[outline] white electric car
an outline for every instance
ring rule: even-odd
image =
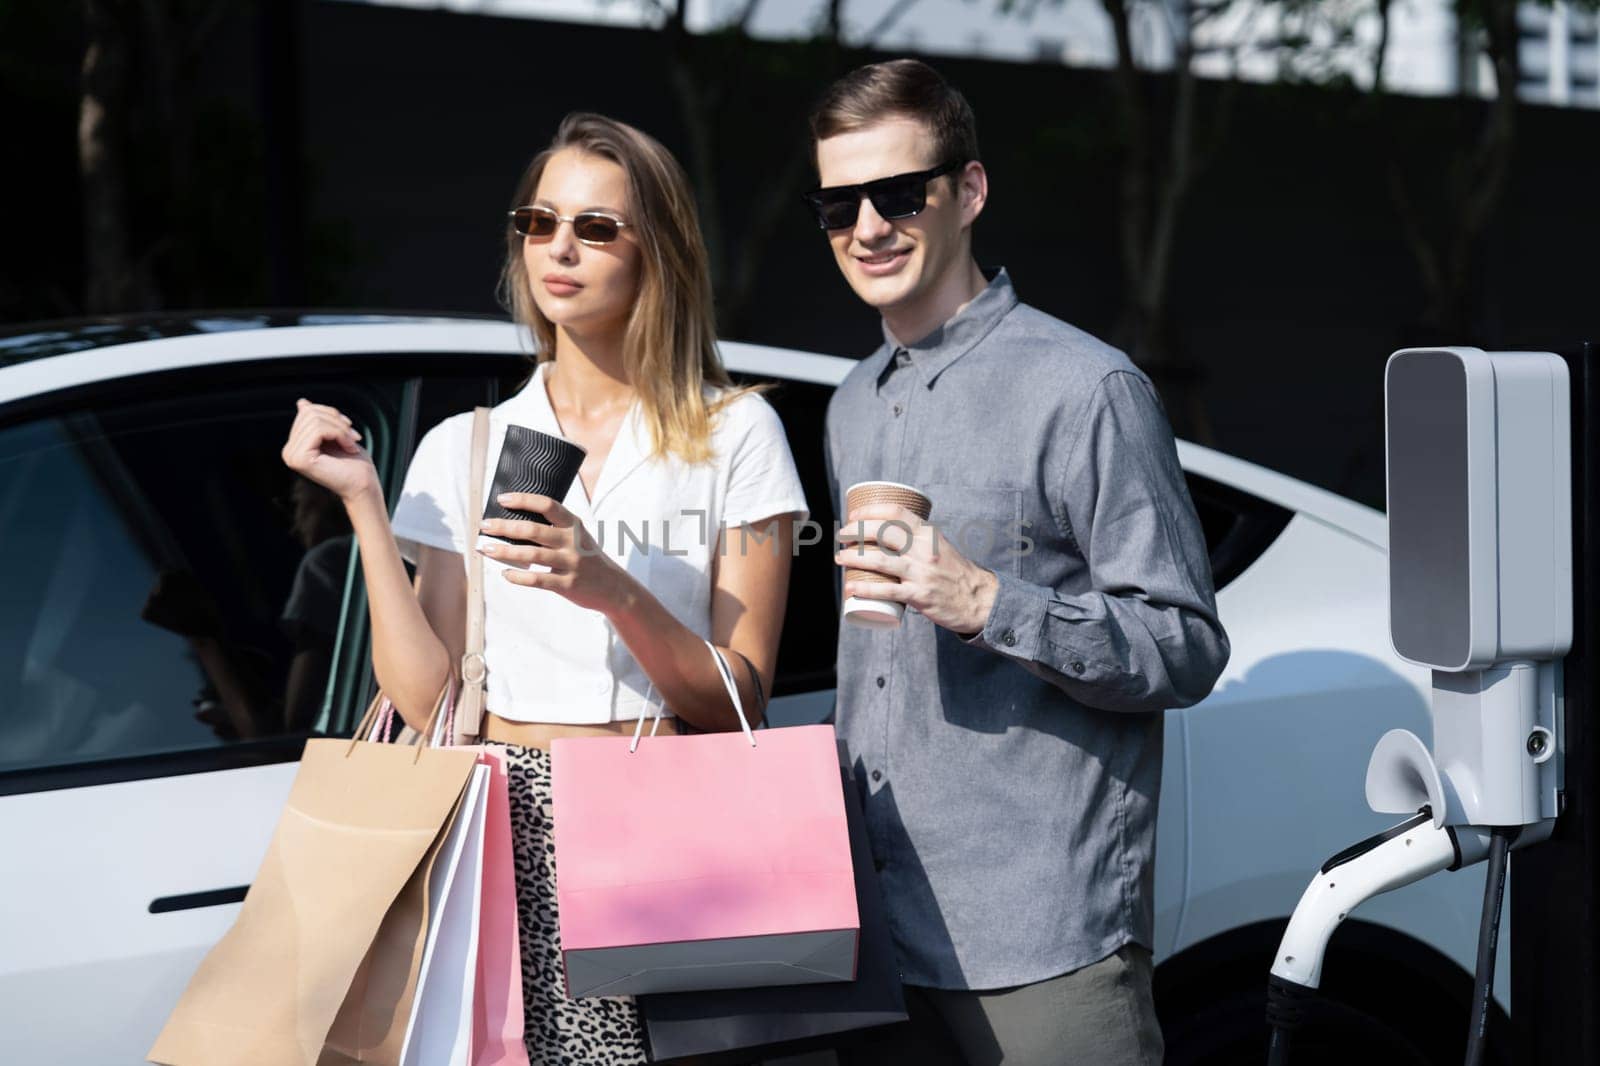
[[[231,923],[272,832],[306,735],[348,731],[371,688],[364,592],[337,503],[294,483],[278,455],[300,395],[338,406],[356,420],[387,488],[395,489],[420,434],[446,415],[508,395],[527,373],[526,343],[511,324],[480,319],[334,315],[226,315],[37,327],[0,338],[0,1063],[138,1064],[202,955]],[[1265,1041],[1264,988],[1277,936],[1314,869],[1329,855],[1389,825],[1363,802],[1365,761],[1380,734],[1399,726],[1429,737],[1426,673],[1399,661],[1388,645],[1385,605],[1385,525],[1381,513],[1216,451],[1179,444],[1192,495],[1204,525],[1233,657],[1210,699],[1167,716],[1157,871],[1157,992],[1171,1064],[1258,1061]],[[1458,1059],[1466,1028],[1483,867],[1426,880],[1364,905],[1332,940],[1319,1011],[1296,1041],[1296,1062],[1444,1062]],[[825,541],[796,560],[772,723],[819,721],[833,708],[835,616],[831,553]],[[819,443],[826,401],[851,360],[728,342],[722,354],[737,375],[780,383],[770,397],[784,419],[816,519],[831,522]],[[1509,1003],[1503,958],[1497,1000]]]

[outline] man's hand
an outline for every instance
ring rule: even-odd
[[[899,602],[921,613],[931,621],[965,637],[982,630],[992,609],[999,582],[993,573],[964,557],[937,529],[906,508],[888,503],[860,507],[849,514],[840,535],[847,536],[864,525],[865,541],[842,546],[834,560],[842,567],[878,572],[898,579],[899,584],[854,581],[844,585],[843,596]]]

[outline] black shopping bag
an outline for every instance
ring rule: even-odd
[[[841,767],[860,925],[857,979],[847,982],[643,995],[638,998],[646,1028],[652,1062],[685,1056],[761,1049],[771,1055],[796,1053],[836,1042],[841,1034],[898,1023],[907,1018],[900,978],[856,788],[847,768]],[[734,1061],[745,1061],[751,1056],[742,1053]]]

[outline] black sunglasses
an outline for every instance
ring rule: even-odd
[[[821,229],[829,230],[849,228],[856,224],[862,198],[870,199],[876,212],[887,221],[912,217],[920,213],[926,205],[927,184],[933,179],[950,173],[964,166],[966,161],[957,159],[928,170],[885,177],[861,184],[817,188],[802,195],[814,213]]]
[[[562,222],[572,222],[575,237],[584,244],[593,245],[607,244],[616,240],[627,223],[612,215],[600,212],[581,212],[575,216],[563,216],[549,207],[529,205],[516,208],[508,212],[513,229],[522,236],[538,241],[548,240],[553,237]]]

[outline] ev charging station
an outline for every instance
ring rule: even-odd
[[[1270,1064],[1287,1063],[1293,1030],[1318,985],[1328,940],[1341,922],[1364,900],[1440,872],[1489,861],[1471,1015],[1465,1018],[1468,1066],[1482,1060],[1508,852],[1549,839],[1564,808],[1566,740],[1563,660],[1574,642],[1573,451],[1570,374],[1563,358],[1547,352],[1487,352],[1474,348],[1414,348],[1394,352],[1384,370],[1391,640],[1399,656],[1432,670],[1432,738],[1394,729],[1377,741],[1365,781],[1367,802],[1377,812],[1409,815],[1405,821],[1332,857],[1313,877],[1294,912],[1275,956],[1269,981]]]

